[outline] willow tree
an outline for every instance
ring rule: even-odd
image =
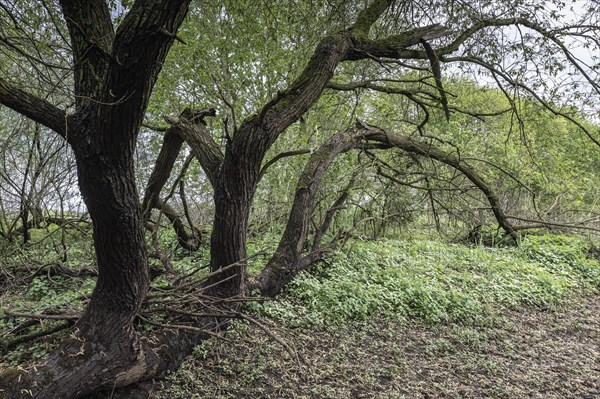
[[[375,0],[368,4],[324,5],[316,13],[344,13],[348,27],[332,29],[319,40],[310,57],[299,61],[304,66],[298,76],[226,134],[224,146],[218,144],[203,120],[215,113],[210,110],[186,110],[178,117],[166,118],[170,125],[165,134],[165,144],[141,207],[135,179],[134,157],[139,131],[161,68],[174,41],[188,11],[189,0],[135,1],[122,17],[114,18],[106,1],[99,0],[59,0],[59,6],[43,1],[50,22],[35,27],[60,38],[66,26],[69,46],[59,57],[70,66],[72,105],[65,109],[21,86],[7,68],[0,77],[0,103],[54,131],[68,143],[75,155],[80,190],[92,219],[99,278],[89,302],[71,334],[44,362],[28,370],[8,370],[0,376],[3,397],[79,398],[103,388],[114,388],[157,377],[178,365],[194,344],[208,336],[195,327],[218,328],[219,322],[208,323],[197,317],[187,330],[156,332],[149,337],[135,330],[135,322],[149,287],[144,221],[148,207],[153,207],[183,141],[187,141],[213,188],[215,212],[210,241],[210,279],[205,283],[210,295],[221,298],[244,297],[252,287],[274,296],[295,274],[320,258],[324,250],[318,238],[307,252],[308,221],[323,174],[337,155],[355,149],[396,150],[427,157],[459,170],[483,192],[497,221],[512,236],[514,231],[490,185],[458,155],[437,148],[432,141],[419,134],[432,109],[440,108],[449,119],[455,110],[443,86],[442,63],[469,64],[488,71],[501,87],[524,92],[558,114],[564,113],[541,95],[525,66],[515,76],[502,67],[502,58],[522,57],[524,63],[537,62],[538,71],[553,71],[563,64],[558,58],[537,57],[535,52],[553,50],[574,66],[574,71],[588,83],[590,99],[598,92],[596,74],[570,52],[565,37],[571,35],[598,48],[598,24],[583,20],[558,29],[556,11],[543,12],[545,1],[518,1],[493,4],[482,1],[469,5],[448,1],[435,2],[423,9],[409,1]],[[296,195],[285,233],[274,256],[262,273],[250,282],[246,281],[246,239],[250,210],[267,152],[282,134],[314,106],[326,90],[353,90],[358,88],[396,94],[409,100],[418,109],[410,131],[396,132],[359,121],[355,127],[332,135],[311,157],[297,183]],[[393,66],[402,74],[407,70],[432,71],[426,87],[403,86],[403,79],[369,77],[346,81],[334,78],[343,65],[358,61]],[[25,2],[1,3],[4,32],[25,32],[32,15],[24,11]],[[53,66],[4,34],[0,41],[4,50],[52,70]],[[526,29],[515,43],[500,40],[502,28]],[[597,143],[595,135],[581,126],[582,132]],[[586,17],[595,19],[593,3]],[[195,10],[202,17],[202,4]],[[316,236],[328,227],[326,222]],[[219,15],[228,13],[224,6]]]

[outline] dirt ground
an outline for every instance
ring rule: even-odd
[[[377,321],[367,325],[316,331],[286,328],[273,322],[266,321],[269,331],[290,346],[297,355],[292,356],[268,334],[254,325],[242,326],[227,334],[228,341],[213,341],[200,348],[178,373],[165,382],[157,382],[150,397],[163,399],[226,398],[328,398],[343,399],[384,398],[388,399],[413,398],[524,398],[547,399],[570,398],[600,399],[600,296],[586,296],[554,310],[525,307],[506,311],[485,327],[455,325],[427,326],[412,322],[401,324],[385,321]]]

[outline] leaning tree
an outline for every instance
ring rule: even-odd
[[[439,147],[440,140],[429,136],[422,131],[433,111],[441,110],[447,119],[464,110],[454,107],[444,84],[441,65],[451,65],[446,71],[474,68],[483,72],[505,92],[514,112],[518,112],[517,92],[537,101],[545,108],[577,125],[580,133],[598,145],[598,136],[555,101],[544,96],[554,90],[548,79],[553,76],[576,79],[586,87],[568,95],[592,105],[600,91],[595,67],[569,49],[577,43],[598,50],[600,38],[597,17],[598,5],[590,1],[574,21],[561,24],[560,1],[519,0],[498,2],[435,1],[425,5],[410,1],[381,0],[316,4],[315,15],[338,14],[347,27],[306,27],[313,32],[328,29],[305,60],[298,76],[226,133],[222,144],[216,141],[206,122],[216,113],[212,108],[183,110],[179,116],[165,118],[170,126],[164,129],[164,143],[142,199],[137,195],[134,153],[152,92],[173,41],[183,41],[177,33],[188,12],[189,0],[135,0],[124,15],[115,15],[113,2],[98,0],[41,1],[40,14],[27,12],[30,1],[0,2],[1,18],[0,46],[4,54],[29,63],[36,72],[53,73],[54,89],[70,85],[60,96],[71,96],[70,106],[60,108],[52,94],[26,84],[6,58],[1,60],[0,103],[55,132],[67,142],[75,155],[80,190],[92,220],[98,275],[94,292],[72,331],[44,362],[27,369],[7,370],[0,375],[2,397],[82,398],[100,389],[120,387],[165,375],[166,371],[177,367],[194,345],[222,326],[224,316],[244,316],[239,305],[251,290],[274,296],[298,273],[318,261],[329,248],[322,240],[335,212],[347,198],[343,193],[333,204],[309,241],[309,225],[319,187],[329,166],[338,155],[351,151],[397,151],[433,160],[458,171],[482,192],[499,225],[513,238],[517,229],[507,216],[492,186],[458,153]],[[176,329],[158,329],[147,335],[134,328],[149,292],[148,258],[144,228],[152,208],[164,208],[159,197],[184,142],[188,144],[212,187],[215,212],[210,241],[210,273],[196,289],[213,300],[211,315],[192,308]],[[388,93],[402,98],[398,105],[412,104],[411,120],[403,125],[375,126],[367,120],[332,134],[310,157],[297,182],[293,204],[280,243],[265,268],[256,276],[248,277],[246,244],[249,216],[258,183],[271,163],[264,158],[282,133],[311,110],[327,90],[347,91],[359,89]],[[62,42],[69,45],[28,48],[27,42]],[[380,69],[365,67],[354,75],[344,65],[379,65]],[[402,79],[410,70],[428,74],[424,79]],[[196,16],[202,18],[204,4],[193,4]],[[228,14],[224,4],[220,16]],[[195,68],[203,69],[201,58]],[[335,75],[344,68],[343,78]]]

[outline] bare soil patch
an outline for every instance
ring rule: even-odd
[[[577,299],[554,310],[525,307],[507,311],[488,326],[440,325],[431,327],[414,322],[401,324],[382,320],[359,326],[347,326],[320,331],[291,329],[269,320],[262,320],[271,331],[295,349],[299,359],[293,359],[284,348],[256,326],[242,324],[226,335],[229,342],[215,341],[206,344],[166,383],[155,384],[150,398],[333,398],[337,399],[388,398],[537,398],[542,399],[575,398],[600,399],[600,297],[595,295]]]

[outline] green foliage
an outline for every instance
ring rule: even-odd
[[[41,274],[32,279],[29,277],[46,265],[59,263],[64,249],[50,238],[30,247],[23,247],[16,243],[0,242],[0,249],[4,255],[0,263],[0,276],[5,278],[0,295],[0,317],[7,311],[21,313],[65,312],[70,313],[80,312],[90,296],[95,284],[95,278],[52,276]],[[90,238],[77,231],[68,233],[66,260],[62,265],[74,269],[85,267],[89,268],[94,262],[92,244]],[[5,365],[12,366],[40,359],[47,355],[52,346],[47,342],[38,341],[18,346],[3,356]],[[12,340],[15,336],[5,333],[28,319],[12,318],[0,318],[0,339]],[[50,328],[58,322],[46,320],[28,330],[27,333],[33,333]],[[33,233],[42,235],[49,233],[43,229]],[[60,339],[62,334],[52,336],[51,340]]]
[[[543,236],[525,238],[521,248],[495,248],[473,247],[429,241],[416,242],[387,240],[383,241],[356,242],[349,252],[336,254],[312,273],[302,273],[293,283],[283,300],[263,305],[253,305],[256,311],[294,325],[321,325],[351,321],[363,322],[374,316],[381,315],[393,319],[413,318],[429,323],[458,322],[470,324],[487,323],[499,309],[525,304],[542,307],[553,306],[579,290],[598,290],[600,267],[597,261],[585,257],[585,244],[575,238]]]
[[[555,274],[568,276],[575,279],[579,278],[578,283],[583,287],[590,285],[595,288],[600,288],[600,269],[598,266],[598,261],[586,255],[586,253],[590,246],[589,244],[576,237],[549,235],[541,236],[530,236],[523,241],[519,249],[521,256],[532,261],[542,265]]]
[[[90,296],[95,284],[95,279],[88,278],[86,279],[57,276],[51,279],[45,276],[41,276],[33,279],[27,288],[25,295],[15,300],[8,307],[11,311],[41,313],[47,310],[55,310],[59,309],[64,310],[71,308],[77,309],[81,307],[82,300]]]

